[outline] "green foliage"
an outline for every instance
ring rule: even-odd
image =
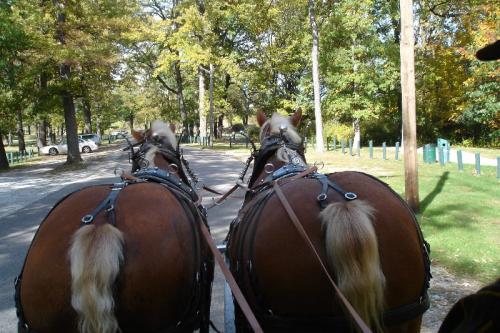
[[[15,125],[15,113],[22,108],[26,123],[33,124],[47,118],[54,128],[62,123],[60,91],[65,88],[75,97],[80,129],[83,125],[82,107],[86,102],[90,106],[93,122],[104,126],[114,121],[134,119],[140,128],[156,117],[195,125],[199,122],[198,79],[200,67],[207,69],[211,63],[214,67],[214,95],[215,117],[223,116],[230,124],[234,121],[251,122],[256,109],[261,108],[269,114],[274,110],[287,115],[300,106],[304,111],[304,131],[312,136],[314,120],[312,109],[312,81],[310,53],[312,41],[306,0],[243,0],[239,1],[207,0],[160,1],[114,0],[68,2],[64,8],[66,16],[64,25],[56,25],[58,8],[53,1],[12,0],[2,2],[0,9],[0,124],[4,130],[12,130]],[[465,2],[454,0],[431,7],[423,1],[415,0],[417,133],[419,142],[433,141],[439,136],[457,141],[472,140],[473,144],[498,145],[499,137],[498,62],[481,63],[474,58],[474,52],[495,38],[499,10],[493,1],[469,0]],[[315,1],[320,43],[319,52],[322,108],[326,136],[335,128],[347,136],[354,121],[360,120],[362,139],[392,142],[400,139],[402,117],[400,101],[399,8],[397,2],[374,0]],[[62,62],[71,64],[72,74],[68,81],[60,79],[58,67]],[[208,74],[204,71],[205,83],[204,117],[209,112]],[[55,38],[59,32],[65,36],[64,44]],[[47,80],[46,88],[39,85],[42,75]]]

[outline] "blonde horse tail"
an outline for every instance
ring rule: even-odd
[[[385,280],[380,263],[377,238],[372,223],[374,209],[367,203],[358,199],[353,201],[333,203],[329,205],[321,212],[320,216],[325,234],[326,252],[329,266],[335,272],[339,288],[359,314],[364,321],[376,331],[382,331],[382,324],[381,320],[384,306],[384,296]]]
[[[112,287],[119,273],[121,264],[123,260],[123,234],[115,227],[106,223],[99,226],[87,225],[80,228],[74,235],[69,253],[72,283],[71,287],[72,291],[71,303],[78,315],[78,326],[81,333],[114,333],[120,330],[114,311],[114,303]]]

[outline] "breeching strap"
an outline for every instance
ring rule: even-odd
[[[263,331],[258,322],[255,316],[251,310],[249,305],[243,295],[234,278],[227,267],[223,258],[213,241],[207,228],[204,223],[200,223],[201,230],[204,237],[208,244],[210,249],[218,263],[224,276],[232,291],[234,296],[247,320],[254,332],[263,333]]]
[[[365,323],[349,302],[344,296],[339,289],[329,273],[320,257],[299,220],[289,203],[281,189],[278,183],[275,180],[273,183],[273,187],[278,197],[294,225],[306,242],[308,246],[320,264],[323,271],[327,277],[330,283],[333,287],[339,298],[349,313],[356,323],[360,330],[364,333],[372,333],[371,329]]]

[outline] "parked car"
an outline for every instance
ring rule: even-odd
[[[127,131],[123,130],[117,130],[113,131],[109,134],[115,137],[126,137],[128,135]]]
[[[90,140],[94,142],[98,145],[101,143],[101,137],[99,135],[95,134],[85,134],[77,136],[81,139],[86,140]]]
[[[58,154],[66,154],[68,150],[67,143],[65,137],[62,141],[55,145],[51,145],[45,146],[40,149],[40,154],[46,154],[54,156]],[[91,140],[84,140],[79,137],[79,148],[82,153],[90,153],[98,149],[97,144]]]

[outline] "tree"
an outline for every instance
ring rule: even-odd
[[[312,63],[313,82],[314,100],[315,127],[316,129],[316,152],[323,153],[324,148],[323,139],[323,135],[322,116],[321,112],[320,89],[319,73],[318,56],[318,47],[319,43],[318,28],[316,21],[314,5],[314,0],[308,0],[308,8],[310,21],[312,32],[312,40],[313,40],[311,53]]]

